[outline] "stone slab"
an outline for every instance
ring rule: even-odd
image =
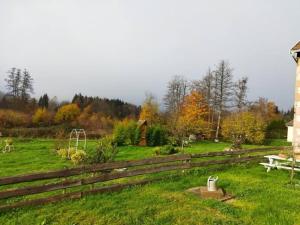
[[[215,199],[221,201],[225,201],[229,200],[233,198],[233,196],[226,194],[224,190],[220,188],[216,191],[208,191],[206,186],[203,186],[199,187],[194,187],[187,190],[188,193],[191,193],[203,199]]]

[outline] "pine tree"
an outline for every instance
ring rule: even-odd
[[[27,101],[30,97],[30,94],[33,93],[33,79],[28,71],[25,69],[23,72],[22,80],[21,85],[20,92],[21,90],[21,98],[23,101]]]
[[[49,105],[49,98],[47,94],[44,94],[44,95],[40,97],[38,103],[39,107],[44,108],[46,108],[47,109]]]

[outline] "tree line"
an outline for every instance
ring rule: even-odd
[[[75,95],[70,102],[67,101],[59,102],[56,96],[50,98],[47,93],[44,94],[37,99],[31,96],[34,92],[34,79],[27,69],[22,70],[17,68],[11,68],[7,73],[6,79],[4,79],[6,90],[5,92],[1,92],[0,101],[0,127],[4,128],[23,127],[44,127],[56,125],[78,126],[93,130],[111,130],[115,120],[121,120],[125,118],[131,118],[136,119],[138,116],[140,111],[140,107],[123,101],[119,99],[113,99],[85,96],[80,93]]]
[[[0,97],[0,126],[5,127],[46,127],[60,124],[84,128],[95,133],[110,133],[116,122],[129,119],[138,120],[146,120],[149,125],[158,125],[165,128],[169,136],[173,138],[175,142],[181,143],[184,139],[192,135],[202,138],[218,141],[223,138],[245,141],[247,136],[250,141],[249,132],[232,125],[237,125],[257,131],[256,137],[284,137],[286,128],[284,123],[293,117],[293,109],[281,113],[275,103],[261,97],[255,101],[249,101],[247,97],[248,93],[248,77],[243,77],[239,79],[234,79],[234,71],[228,62],[221,60],[215,67],[209,68],[205,74],[197,80],[189,80],[183,76],[176,75],[168,82],[162,106],[159,103],[152,93],[147,93],[142,106],[137,106],[118,99],[110,99],[97,97],[85,96],[80,93],[74,95],[70,102],[59,102],[56,97],[49,98],[48,94],[44,94],[37,99],[31,96],[34,91],[32,77],[28,70],[22,70],[15,68],[10,69],[5,80],[7,92]],[[251,138],[257,142],[261,140]],[[239,132],[232,133],[233,129]]]
[[[229,63],[222,59],[213,69],[209,68],[204,76],[197,80],[190,81],[183,76],[176,75],[168,82],[166,93],[163,100],[165,110],[161,111],[157,100],[151,94],[146,96],[141,112],[140,118],[154,123],[158,121],[166,126],[171,136],[176,138],[178,143],[192,134],[204,138],[219,141],[220,137],[232,140],[237,144],[245,141],[260,143],[266,138],[284,138],[286,135],[286,128],[285,123],[292,118],[293,110],[281,113],[275,103],[264,98],[260,98],[255,101],[249,101],[247,97],[248,93],[248,77],[243,77],[239,79],[235,80],[233,70]]]

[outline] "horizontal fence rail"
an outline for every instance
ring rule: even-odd
[[[188,155],[172,155],[174,156],[161,157],[157,157],[139,160],[125,161],[116,162],[99,164],[85,166],[74,168],[55,171],[39,173],[35,173],[31,174],[0,178],[0,185],[14,184],[18,183],[29,182],[39,180],[68,177],[78,175],[85,174],[83,173],[101,172],[114,169],[118,169],[131,167],[165,163],[186,160],[190,160],[192,156]]]
[[[258,148],[252,149],[238,150],[230,151],[212,152],[195,154],[191,154],[191,157],[194,158],[200,158],[209,157],[222,156],[237,155],[241,155],[253,153],[263,152],[278,151],[283,151],[290,150],[293,148],[289,146],[284,146],[282,147],[272,147]]]
[[[123,161],[91,165],[61,170],[40,173],[36,173],[0,178],[0,186],[52,179],[62,178],[63,180],[54,183],[35,185],[5,190],[0,190],[0,199],[6,199],[37,194],[60,190],[63,190],[63,194],[48,197],[29,200],[25,200],[0,206],[1,211],[19,207],[39,205],[49,203],[57,202],[66,199],[77,199],[90,194],[110,192],[119,190],[136,185],[143,185],[155,181],[163,179],[163,178],[130,182],[122,184],[115,184],[107,186],[95,188],[94,184],[118,179],[142,175],[178,170],[183,170],[214,165],[222,165],[262,160],[264,155],[255,155],[249,156],[253,153],[264,153],[277,151],[286,151],[291,149],[291,147],[271,147],[266,148],[262,148],[232,151],[212,152],[196,154],[185,154],[162,157],[156,157],[139,160]],[[83,187],[91,184],[91,190],[87,190],[67,193],[65,193],[67,188]],[[199,161],[191,161],[195,159],[219,156],[239,156],[222,159]],[[82,178],[72,177],[84,174],[92,174],[92,176],[86,176]],[[115,169],[127,168],[129,170],[115,172]],[[245,154],[249,154],[245,157],[240,157]],[[137,167],[131,169],[131,167]]]

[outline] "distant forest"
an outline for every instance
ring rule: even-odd
[[[119,99],[112,99],[97,97],[85,96],[80,93],[74,95],[71,101],[65,101],[59,102],[57,97],[49,97],[47,93],[44,94],[37,99],[32,96],[34,92],[33,79],[29,71],[13,68],[8,71],[5,81],[6,85],[6,91],[0,91],[0,129],[7,135],[21,135],[28,136],[28,134],[35,136],[52,136],[56,134],[59,129],[68,130],[73,127],[81,127],[91,131],[101,133],[99,134],[110,132],[115,122],[126,118],[131,119],[137,119],[140,113],[141,107],[130,103],[125,102]],[[27,128],[36,128],[29,130]]]

